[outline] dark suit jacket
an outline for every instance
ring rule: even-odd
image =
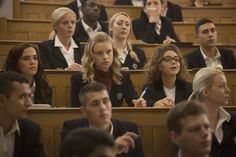
[[[181,7],[179,5],[175,4],[172,3],[168,1],[167,3],[168,7],[167,15],[166,16],[174,22],[179,21],[183,21],[183,15],[182,17]],[[132,5],[132,1],[130,0],[115,0],[115,3],[113,4],[118,5]]]
[[[129,106],[133,106],[132,101],[132,99],[137,99],[137,95],[134,88],[131,79],[130,81],[130,77],[129,73],[125,72],[123,72],[122,75],[123,76],[121,82],[123,82],[119,85],[114,82],[112,82],[112,85],[111,90],[109,93],[109,94],[111,101],[113,107],[117,107],[121,106],[122,103],[124,98]],[[87,82],[83,82],[82,78],[82,74],[79,72],[80,73],[73,74],[71,78],[71,102],[73,107],[80,107],[81,104],[78,96],[81,89],[81,88],[87,84]]]
[[[147,61],[146,58],[145,54],[144,54],[143,50],[137,47],[133,46],[133,50],[136,54],[140,62],[137,62],[133,59],[132,58],[129,51],[128,55],[126,57],[124,64],[122,64],[122,67],[127,67],[132,70],[138,69],[142,69],[145,65]]]
[[[80,19],[81,17],[79,14],[78,9],[77,0],[75,0],[71,2],[64,6],[67,7],[74,11],[77,17],[77,19]],[[108,17],[107,13],[105,9],[105,7],[106,6],[102,5],[101,4],[100,13],[99,21],[108,21]]]
[[[193,52],[186,56],[188,67],[188,69],[197,68],[207,67],[204,59],[201,53],[200,48],[197,49],[193,51]],[[221,56],[221,60],[223,68],[224,69],[232,69],[236,68],[236,63],[234,55],[232,51],[230,50],[225,49],[221,48],[218,48],[219,52]]]
[[[39,125],[31,121],[27,120],[18,120],[18,122],[20,130],[20,137],[16,131],[15,138],[15,144],[14,153],[14,157],[45,157],[43,146],[40,142],[40,129]]]
[[[147,106],[153,106],[153,104],[157,101],[166,97],[166,95],[163,89],[163,86],[162,81],[157,82],[159,83],[153,84],[148,84],[144,87],[148,87],[147,88],[145,95],[143,97],[147,102]],[[184,100],[188,99],[192,92],[192,84],[183,80],[177,79],[176,80],[176,88],[175,99],[175,103],[177,103]]]
[[[76,23],[76,27],[75,32],[73,36],[74,40],[81,42],[87,42],[88,38],[89,40],[89,36],[88,34],[85,30],[82,24],[82,21],[81,20]],[[104,32],[108,33],[108,23],[104,22],[100,21],[102,22],[99,22],[101,26],[101,31]]]
[[[224,135],[223,140],[221,144],[219,144],[214,134],[213,135],[211,151],[211,155],[217,157],[235,157],[236,155],[236,116],[231,114],[231,120],[228,122],[224,122],[223,125],[223,133]]]
[[[149,23],[148,19],[144,12],[142,11],[140,18],[136,19],[132,21],[133,27],[133,31],[136,38],[142,40],[147,43],[163,43],[163,42],[166,38],[168,36],[173,39],[179,42],[179,40],[176,34],[171,21],[166,17],[161,17],[162,27],[161,25],[160,35],[157,34],[155,29],[156,23]]]
[[[49,40],[41,42],[39,45],[38,45],[40,53],[40,56],[43,66],[44,69],[54,69],[61,68],[63,69],[68,67],[66,60],[61,52],[59,47],[54,47],[54,44],[55,40]],[[83,53],[83,47],[79,45],[79,43],[75,41],[78,46],[78,48],[75,48],[74,51],[74,58],[75,62],[81,64],[81,60]]]
[[[115,139],[129,131],[130,132],[134,132],[138,134],[139,134],[137,125],[135,123],[124,121],[113,119],[112,118],[113,130],[113,135],[114,139]],[[64,122],[63,128],[62,131],[62,139],[71,131],[77,128],[89,127],[89,123],[87,119],[83,118],[84,119],[77,119],[71,120]],[[142,142],[140,137],[139,136],[136,140],[135,138],[135,147],[133,150],[131,147],[127,154],[124,154],[124,153],[117,156],[118,157],[144,157],[143,147]]]

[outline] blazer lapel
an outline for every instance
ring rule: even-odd
[[[232,134],[232,128],[231,128],[229,123],[228,122],[224,122],[222,127],[223,129],[224,136],[223,139],[222,144],[227,141],[232,140],[234,139],[229,139],[231,134]]]
[[[53,50],[53,54],[55,57],[56,58],[57,58],[63,63],[68,66],[67,62],[64,57],[59,47],[55,47],[57,48]]]
[[[198,60],[200,67],[206,67],[206,64],[204,59],[201,53],[200,48],[197,50],[197,55],[196,59],[200,59]]]

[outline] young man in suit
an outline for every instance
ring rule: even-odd
[[[105,85],[100,83],[94,82],[84,86],[80,92],[79,97],[82,104],[80,108],[82,112],[86,115],[86,118],[71,120],[64,122],[62,133],[62,138],[72,130],[79,128],[89,127],[92,128],[98,128],[103,130],[110,134],[115,140],[114,152],[120,157],[144,157],[142,142],[140,137],[138,134],[138,128],[136,124],[131,122],[123,121],[111,118],[112,112],[112,107],[108,92]]]
[[[98,0],[80,0],[81,2],[81,10],[83,14],[83,17],[76,23],[76,27],[75,32],[73,36],[74,39],[80,42],[87,42],[87,40],[91,38],[96,32],[104,32],[108,33],[108,25],[107,23],[102,21],[98,21],[100,16],[101,6],[100,1]]]
[[[232,51],[230,50],[225,49],[221,48],[217,48],[216,44],[217,42],[217,31],[216,27],[213,22],[210,19],[204,18],[198,21],[195,26],[195,30],[196,36],[200,45],[200,47],[192,52],[188,55],[186,56],[189,70],[190,69],[195,68],[199,68],[211,66],[222,65],[223,69],[232,69],[236,68],[236,64],[235,57]]]
[[[67,135],[60,148],[60,157],[111,157],[115,157],[115,155],[113,151],[114,141],[114,140],[109,134],[104,131],[100,129],[90,128],[79,128],[72,131],[72,132]]]
[[[77,19],[78,19],[82,18],[83,14],[81,10],[81,0],[75,0],[71,2],[64,6],[67,7],[74,11],[77,17]],[[98,20],[101,21],[106,21],[108,20],[108,16],[106,10],[105,11],[105,7],[106,6],[102,5],[100,7],[100,16]]]
[[[40,142],[40,129],[38,125],[31,121],[23,119],[27,117],[28,108],[32,105],[31,94],[31,90],[27,79],[22,75],[17,73],[9,72],[2,72],[0,75],[0,142],[0,156],[3,157],[45,157],[42,144]]]
[[[207,116],[207,113],[203,105],[195,102],[184,102],[180,103],[174,107],[169,111],[167,122],[168,128],[170,132],[170,136],[173,143],[177,145],[179,149],[178,153],[175,157],[209,157],[209,155],[211,148],[211,132],[210,123]]]

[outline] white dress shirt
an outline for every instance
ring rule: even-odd
[[[101,30],[101,26],[97,21],[97,25],[95,29],[94,29],[86,24],[82,18],[82,25],[89,36],[89,38],[92,38],[93,36],[96,32],[100,32]]]
[[[211,58],[207,57],[201,47],[200,46],[200,50],[203,57],[205,61],[207,67],[221,65],[222,67],[221,56],[218,49],[216,47],[216,53],[215,57]]]

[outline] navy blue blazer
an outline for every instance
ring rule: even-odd
[[[188,69],[197,68],[201,68],[206,67],[206,64],[204,59],[201,53],[200,48],[198,48],[186,56],[187,63],[188,67]],[[218,48],[219,52],[221,56],[221,60],[223,68],[224,69],[232,69],[236,68],[236,61],[234,56],[233,51],[221,48]]]
[[[163,89],[163,86],[162,81],[158,81],[160,82],[145,85],[144,88],[147,87],[147,89],[145,95],[143,97],[147,102],[147,106],[152,107],[156,101],[160,100],[166,97],[166,95]],[[187,100],[191,94],[192,92],[192,84],[183,80],[177,79],[176,80],[176,87],[175,100],[175,104],[184,100]]]
[[[66,60],[61,51],[59,47],[55,47],[54,44],[55,40],[46,40],[48,41],[44,41],[38,44],[40,54],[40,58],[42,62],[44,70],[45,69],[55,69],[60,68],[64,69],[68,67],[67,61]],[[78,48],[75,48],[74,51],[74,58],[75,62],[81,64],[81,60],[83,53],[83,48],[75,39],[75,41],[78,46]]]
[[[221,144],[219,144],[214,134],[213,135],[211,151],[210,155],[217,157],[235,157],[236,155],[236,116],[232,114],[231,113],[231,118],[229,122],[224,122],[223,125],[223,133],[224,135],[223,140]]]
[[[71,2],[64,6],[67,7],[74,11],[77,17],[77,19],[80,19],[81,17],[79,14],[78,9],[77,0],[75,0]],[[107,13],[105,9],[105,6],[103,5],[101,5],[100,10],[100,16],[98,20],[101,21],[108,21],[108,17]]]
[[[40,129],[39,125],[29,120],[18,120],[18,122],[20,130],[20,137],[16,131],[15,136],[15,142],[14,153],[14,157],[45,157],[43,146],[40,142]]]
[[[138,134],[139,134],[137,125],[135,123],[124,121],[119,120],[115,119],[112,119],[113,129],[113,135],[114,139],[115,139],[129,131],[130,132],[134,132]],[[64,123],[63,128],[61,133],[62,137],[62,139],[71,131],[77,128],[89,127],[89,123],[87,119],[83,118],[84,119],[77,119],[66,121]],[[127,154],[122,153],[124,154],[117,155],[117,157],[144,157],[143,146],[142,141],[140,137],[139,136],[136,140],[135,138],[135,148],[130,148]]]
[[[140,18],[136,19],[132,21],[133,27],[133,31],[135,36],[137,40],[141,40],[147,43],[163,43],[163,42],[166,38],[168,36],[173,39],[177,41],[175,42],[179,42],[179,40],[175,32],[174,28],[170,19],[166,17],[160,17],[162,24],[160,32],[160,35],[157,34],[155,29],[156,25],[156,23],[149,23],[148,19],[144,12],[142,11]]]
[[[85,30],[82,24],[82,21],[81,20],[76,23],[76,27],[75,32],[73,36],[74,40],[81,42],[87,42],[89,38],[89,36],[87,32]],[[100,21],[98,21],[101,26],[101,31],[104,32],[108,33],[108,23]]]
[[[111,90],[109,93],[109,94],[111,101],[113,107],[119,107],[121,106],[124,98],[129,106],[133,106],[132,101],[132,99],[136,99],[138,98],[132,82],[130,78],[130,77],[129,73],[125,72],[122,72],[122,78],[121,82],[123,82],[119,85],[114,82],[112,82],[112,85]],[[81,89],[81,88],[87,84],[87,82],[83,82],[82,77],[82,73],[80,72],[77,73],[72,75],[71,80],[71,106],[76,107],[80,107],[81,105],[80,101],[79,100],[79,96],[78,96]]]
[[[126,57],[125,62],[120,66],[124,67],[128,67],[131,70],[141,69],[145,66],[146,62],[147,62],[146,57],[142,49],[141,49],[137,47],[133,46],[133,50],[136,54],[140,62],[138,62],[133,59],[132,58],[130,54],[130,53],[129,51]]]

